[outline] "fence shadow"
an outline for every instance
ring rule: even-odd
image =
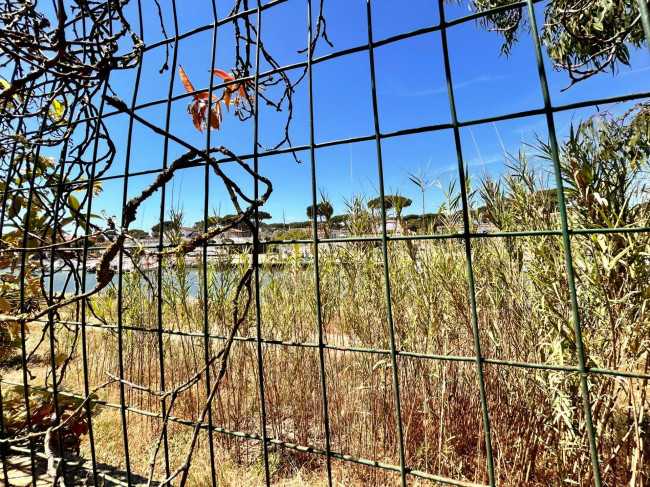
[[[97,462],[97,484],[94,480],[92,465],[90,460],[76,455],[65,454],[65,485],[70,486],[94,486],[98,487],[121,486],[128,486],[126,471],[109,464]],[[8,477],[7,481],[10,487],[19,487],[32,485],[31,461],[28,454],[15,454],[6,457]],[[37,480],[36,487],[52,486],[52,479],[48,476],[46,460],[40,457],[35,457],[35,471]],[[147,485],[147,478],[131,472],[131,485],[135,487]],[[4,475],[0,475],[3,486],[5,482]],[[151,485],[158,485],[156,482]]]

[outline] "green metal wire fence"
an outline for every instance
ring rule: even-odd
[[[439,23],[413,32],[406,32],[378,41],[373,38],[372,1],[367,3],[367,43],[316,58],[310,41],[306,61],[279,67],[260,73],[260,44],[253,45],[255,72],[247,78],[256,92],[261,78],[278,73],[306,68],[308,88],[310,130],[308,144],[259,152],[258,103],[253,108],[254,143],[250,153],[237,156],[240,161],[248,161],[257,173],[260,159],[273,155],[308,151],[311,170],[311,194],[314,207],[318,204],[316,149],[372,140],[376,143],[378,184],[382,227],[380,236],[355,238],[318,238],[318,216],[314,213],[312,220],[313,239],[292,241],[292,243],[313,244],[313,263],[318,331],[318,342],[290,342],[266,338],[262,335],[258,252],[252,253],[253,286],[256,332],[254,337],[234,336],[234,342],[249,342],[255,344],[260,408],[261,434],[226,429],[214,423],[210,407],[201,429],[208,433],[212,483],[216,475],[214,435],[228,435],[261,444],[266,486],[273,481],[269,463],[269,447],[278,447],[325,458],[328,485],[333,485],[332,459],[399,473],[401,485],[406,486],[411,477],[459,486],[474,484],[413,469],[405,457],[405,435],[400,396],[399,357],[427,360],[464,362],[475,365],[478,379],[489,486],[497,486],[484,374],[484,365],[578,372],[595,486],[601,487],[601,467],[595,438],[588,378],[590,374],[604,374],[609,376],[648,379],[646,374],[590,367],[586,362],[581,329],[580,303],[576,291],[571,236],[601,233],[648,232],[650,228],[600,229],[572,229],[568,222],[554,116],[561,112],[621,101],[641,100],[649,97],[650,93],[635,93],[562,105],[553,105],[546,77],[534,0],[526,0],[446,21],[444,1],[438,1]],[[472,245],[476,239],[557,235],[562,241],[573,316],[577,364],[550,366],[485,358],[481,349],[473,264]],[[460,131],[463,127],[527,117],[540,114],[546,119],[558,194],[561,230],[472,233]],[[470,297],[474,356],[448,356],[403,351],[397,347],[393,320],[389,258],[389,241],[456,239],[464,246]],[[460,120],[457,115],[447,34],[457,26],[492,14],[522,8],[527,14],[534,47],[543,103],[541,108],[470,120]],[[462,205],[463,232],[453,234],[392,235],[388,233],[381,143],[387,139],[451,129],[454,134]],[[399,465],[394,465],[348,455],[331,449],[326,354],[328,350],[384,355],[390,360],[394,394],[393,403],[399,446]],[[388,328],[389,349],[373,349],[335,346],[324,342],[319,261],[319,247],[338,242],[375,242],[381,246]],[[433,32],[439,32],[442,43],[443,65],[451,115],[451,123],[416,127],[389,133],[381,131],[376,83],[375,48]],[[290,443],[268,436],[262,346],[311,348],[317,350],[323,415],[324,449]],[[373,133],[354,138],[316,143],[314,132],[314,109],[313,66],[356,53],[367,53],[370,67]],[[52,392],[57,409],[59,397],[74,397],[81,400],[92,394],[86,371],[94,365],[86,346],[86,330],[93,327],[117,332],[120,378],[125,377],[123,336],[128,333],[154,334],[157,339],[160,388],[165,391],[164,355],[165,340],[174,334],[203,340],[203,358],[206,368],[211,360],[208,344],[214,341],[221,343],[229,337],[211,333],[207,305],[203,313],[204,333],[167,330],[163,321],[162,259],[159,255],[156,310],[160,326],[151,330],[123,324],[122,313],[118,313],[115,326],[90,322],[85,301],[80,301],[80,322],[61,321],[53,314],[37,319],[34,323],[50,324],[48,336],[53,365],[56,341],[54,323],[81,329],[83,368],[86,374],[84,393],[62,391],[53,366],[50,387],[31,386],[28,371],[25,322],[21,324],[21,350],[22,382],[0,380],[2,387],[23,386],[25,404],[31,400],[30,390]],[[259,1],[241,12],[219,18],[214,1],[209,23],[188,32],[179,32],[175,17],[173,36],[142,48],[144,58],[153,49],[172,46],[171,73],[168,97],[140,104],[142,63],[138,64],[132,99],[128,105],[129,116],[124,174],[98,176],[93,166],[88,185],[114,180],[122,181],[122,206],[127,207],[130,181],[139,176],[160,174],[161,170],[135,171],[130,164],[138,113],[150,107],[165,107],[163,170],[169,167],[168,146],[171,140],[170,131],[172,102],[189,98],[193,94],[173,95],[174,84],[177,80],[179,42],[203,32],[213,32],[212,71],[215,67],[215,49],[218,29],[244,17],[251,19],[261,36],[264,31],[264,13],[288,1],[276,0],[263,3]],[[162,419],[168,416],[169,402],[162,401],[160,411],[145,411],[129,406],[125,393],[126,385],[120,382],[119,404],[94,399],[90,401],[120,411],[124,442],[124,465],[127,482],[113,481],[118,484],[135,485],[131,470],[127,414]],[[27,445],[15,445],[3,450],[4,482],[9,485],[5,456],[20,453],[30,455],[32,482],[37,483],[36,458],[44,456],[31,438]],[[90,251],[103,250],[84,239],[81,244],[60,248],[81,253],[81,293],[87,291],[85,262]],[[100,473],[95,458],[94,411],[86,404],[91,459],[91,473],[97,486]],[[0,230],[5,226],[8,194],[22,190],[29,202],[36,187],[11,189],[11,166],[6,174]],[[210,185],[208,164],[194,163],[195,167],[205,166],[204,208],[205,232],[208,228]],[[650,16],[647,3],[637,0],[647,42],[650,46]],[[119,251],[117,302],[119,308],[123,300],[124,250]],[[122,112],[109,109],[104,96],[95,117],[106,120]],[[211,242],[203,244],[202,274],[207,275],[208,248],[238,245]],[[173,469],[168,455],[172,445],[165,431],[162,445],[167,476]],[[314,36],[312,1],[307,0],[309,40]],[[161,186],[160,222],[165,221],[166,188]],[[24,279],[28,249],[22,252],[20,279]],[[169,421],[192,428],[196,422],[171,417]],[[205,391],[209,396],[214,379],[206,373]],[[158,244],[151,249],[161,250],[167,247],[161,231]],[[211,78],[209,94],[234,82],[214,85]],[[35,134],[24,127],[25,136],[42,134],[45,117]],[[234,162],[235,158],[222,154],[217,163]],[[209,150],[214,143],[207,129],[205,149]],[[62,462],[63,469],[74,467],[75,461],[68,459]],[[259,181],[255,180],[255,200],[260,197]],[[27,305],[23,291],[20,298],[23,313]],[[174,18],[180,5],[171,0]],[[87,219],[92,213],[90,198],[86,210]],[[49,262],[50,275],[54,272],[54,257]],[[106,80],[101,87],[105,96],[108,84]],[[76,99],[71,103],[72,111],[81,100]],[[54,295],[52,279],[47,293]],[[208,301],[207,288],[203,288],[203,299]],[[258,209],[253,219],[259,227]],[[27,235],[25,231],[23,247],[27,247]],[[253,249],[260,245],[256,235]],[[95,141],[94,156],[98,154],[98,145]],[[28,406],[27,431],[30,426]]]

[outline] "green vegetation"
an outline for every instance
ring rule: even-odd
[[[594,0],[588,1],[556,0],[546,4],[544,11],[544,23],[542,33],[542,41],[556,69],[567,71],[573,84],[599,73],[608,71],[615,72],[619,64],[629,65],[630,52],[629,47],[640,47],[647,43],[637,0]],[[482,27],[494,30],[504,37],[502,52],[508,55],[519,38],[530,29],[527,10],[521,7],[517,9],[501,10],[483,17],[478,22]],[[469,5],[478,12],[505,6],[511,4],[510,0],[469,0]]]
[[[143,230],[139,229],[133,229],[128,231],[128,234],[136,239],[141,239],[149,237],[149,233]]]
[[[287,230],[287,231],[280,232],[275,236],[275,240],[308,240],[313,238],[312,234],[305,230],[298,228]]]
[[[484,178],[468,191],[472,225],[485,218],[499,231],[545,230],[552,234],[471,240],[480,334],[492,437],[499,486],[590,485],[592,476],[578,373],[562,369],[576,364],[576,346],[554,181],[537,163],[550,157],[548,145],[541,143],[508,159],[508,169],[499,180]],[[408,466],[438,475],[480,483],[487,482],[482,421],[476,375],[466,261],[463,240],[439,239],[389,243],[392,308],[398,350],[406,353],[458,357],[455,361],[400,355],[398,365]],[[398,450],[380,246],[369,241],[320,246],[320,292],[326,349],[326,366],[332,450],[397,465]],[[571,241],[587,367],[647,375],[650,364],[649,233],[573,234]],[[650,226],[646,179],[650,149],[650,107],[644,105],[624,117],[600,116],[578,125],[561,148],[561,164],[571,229],[632,229]],[[208,276],[198,278],[199,293],[192,295],[183,259],[167,257],[162,278],[163,302],[162,319],[168,329],[185,335],[164,334],[165,382],[180,385],[203,365],[203,313],[206,305],[210,335],[227,335],[237,284],[248,267],[250,256],[242,254],[236,265],[217,260],[207,262]],[[588,379],[604,486],[645,485],[648,480],[650,391],[647,378],[624,378],[590,372]],[[302,445],[322,445],[323,438],[318,357],[312,348],[287,345],[263,348],[268,434],[274,438]],[[264,265],[260,270],[260,304],[262,336],[289,344],[317,342],[314,267],[303,267],[297,256],[280,270]],[[212,410],[214,424],[233,431],[257,432],[259,412],[257,365],[254,344],[243,340],[235,346],[221,393]],[[126,379],[160,389],[160,379],[156,333],[133,333],[123,336]],[[159,319],[150,303],[152,285],[136,272],[123,276],[123,326],[155,330]],[[214,437],[226,477],[239,476],[252,485],[261,482],[259,446],[245,446],[233,437],[215,433]],[[103,370],[115,372],[118,368],[117,339],[112,333],[88,332],[88,350],[98,366],[90,369],[91,386],[103,382]],[[108,408],[94,419],[99,462],[116,463],[120,458],[119,415]],[[273,451],[273,475],[290,479],[297,475],[315,478],[325,473],[310,455],[279,448]],[[144,451],[155,441],[157,419],[132,417],[128,422],[133,452]],[[364,235],[377,213],[358,197],[349,202],[346,225],[353,235]],[[389,473],[336,464],[337,474],[353,484],[389,485]],[[117,320],[116,291],[112,288],[93,300],[98,324],[112,325]],[[459,201],[454,199],[429,218],[447,234],[457,231]],[[174,416],[195,419],[203,397],[200,387],[177,399]],[[159,401],[141,391],[128,389],[127,404],[138,409],[158,411]],[[85,377],[79,357],[69,364],[68,386],[77,389]],[[255,337],[255,313],[250,313],[239,332],[242,338]],[[149,456],[132,453],[133,470],[146,472]],[[74,335],[60,326],[58,347],[65,351]],[[117,387],[98,393],[103,401],[120,402]],[[193,469],[192,486],[206,481],[209,471]],[[543,369],[496,365],[491,360],[547,367]],[[170,428],[170,442],[182,441],[182,428]],[[292,229],[281,238],[310,238]],[[200,444],[196,458],[207,458],[207,443]],[[350,347],[384,351],[372,354],[348,351]],[[420,222],[421,215],[404,216],[404,222]],[[215,338],[208,345],[217,348],[220,342]]]
[[[156,238],[159,237],[161,228],[162,227],[164,232],[169,232],[180,231],[180,227],[182,226],[182,222],[178,223],[179,222],[168,221],[164,221],[162,225],[158,223],[153,226],[151,230],[151,235]]]
[[[58,26],[16,1],[9,10],[34,17],[27,22],[11,20],[3,47],[27,64],[16,64],[12,84],[0,79],[5,180],[1,181],[0,334],[2,433],[20,446],[91,456],[89,439],[91,411],[96,460],[117,466],[124,464],[123,413],[133,471],[145,475],[152,464],[157,480],[165,477],[163,462],[150,460],[161,430],[159,394],[173,406],[165,444],[171,465],[181,465],[189,436],[187,423],[197,420],[205,403],[205,378],[198,374],[208,357],[223,358],[223,383],[210,407],[210,422],[224,429],[214,433],[219,485],[261,485],[264,473],[261,447],[251,439],[260,432],[260,382],[264,374],[267,434],[277,441],[323,449],[325,440],[319,369],[319,317],[322,321],[331,447],[335,452],[398,466],[399,454],[393,371],[399,380],[407,467],[471,483],[487,483],[485,433],[476,376],[476,342],[481,346],[497,484],[504,487],[586,485],[594,483],[580,380],[587,380],[603,486],[646,487],[650,481],[650,232],[649,194],[650,104],[641,104],[619,118],[605,112],[574,127],[559,149],[571,249],[560,238],[560,198],[554,176],[542,168],[554,160],[552,147],[541,139],[515,156],[506,156],[506,171],[499,177],[467,178],[465,208],[453,184],[437,213],[426,213],[425,194],[435,181],[422,171],[407,174],[422,196],[422,214],[402,214],[414,201],[397,193],[371,199],[351,196],[345,215],[336,215],[326,195],[305,210],[309,219],[275,235],[278,240],[310,240],[314,218],[327,238],[333,228],[344,228],[358,238],[378,233],[381,207],[396,218],[399,233],[441,238],[390,240],[388,249],[392,317],[398,354],[397,371],[391,369],[383,252],[377,241],[324,243],[319,249],[318,283],[314,281],[313,244],[273,245],[258,270],[259,299],[253,299],[251,247],[222,246],[215,251],[201,273],[191,272],[185,253],[152,253],[159,272],[144,272],[143,248],[114,247],[132,270],[93,294],[78,266],[92,244],[124,238],[130,222],[105,216],[101,227],[88,207],[101,187],[92,181],[110,168],[116,149],[92,101],[112,68],[139,66],[144,45],[127,25],[119,3],[97,16],[92,42],[65,40],[77,27],[66,23],[61,2]],[[554,67],[568,72],[571,84],[630,63],[630,49],[646,43],[636,0],[555,1],[538,4],[545,14],[541,40]],[[268,467],[274,480],[323,485],[324,465],[313,455],[271,444]],[[510,0],[470,0],[473,11],[495,10],[477,22],[504,37],[504,55],[530,27],[527,8],[502,9]],[[344,485],[391,485],[393,472],[334,461],[334,475]],[[206,485],[210,483],[208,433],[202,430],[188,485]],[[45,282],[56,260],[78,274],[66,284],[80,298],[52,294]],[[182,246],[183,212],[173,211],[169,220],[152,227],[152,235]],[[240,30],[236,20],[238,76],[248,77],[252,24]],[[575,335],[571,285],[565,266],[567,249],[571,251],[584,352]],[[212,216],[193,225],[198,231],[242,223],[243,210],[235,205],[238,215]],[[447,238],[462,231],[466,220],[472,234],[487,224],[493,232],[543,232],[535,235]],[[199,130],[204,126],[201,93],[194,93],[190,111]],[[245,96],[248,80],[223,89],[227,109],[235,89],[253,107],[253,97]],[[125,33],[132,36],[133,52],[118,56],[116,47]],[[64,144],[60,162],[39,154],[58,145]],[[472,258],[476,303],[471,302],[467,257]],[[129,387],[106,382],[105,373],[123,375]],[[276,108],[291,97],[294,87],[283,74],[286,89]],[[581,378],[575,367],[581,352],[589,372]],[[265,341],[258,361],[256,316]],[[238,331],[232,351],[223,347],[225,337]],[[127,231],[136,240],[149,236],[145,230]],[[260,223],[270,233],[286,225]],[[315,31],[326,37],[322,14]],[[96,120],[96,127],[79,125],[79,119]],[[99,402],[84,404],[80,391]],[[271,214],[259,210],[259,220],[271,220]],[[196,385],[162,396],[182,384]],[[47,385],[48,391],[19,385]],[[195,91],[183,73],[185,89]],[[105,145],[106,155],[91,144]],[[206,126],[217,125],[210,114]]]
[[[41,156],[38,151],[28,150],[29,144],[22,140],[13,153],[14,158],[0,183],[0,230],[2,237],[0,244],[0,362],[4,367],[23,367],[22,384],[27,381],[26,363],[36,360],[46,367],[66,367],[72,355],[70,350],[53,353],[43,350],[41,357],[34,357],[34,351],[27,355],[23,340],[30,335],[30,328],[20,316],[43,309],[43,295],[49,293],[49,286],[45,285],[43,276],[48,274],[55,258],[68,263],[76,256],[72,253],[58,250],[63,244],[79,242],[77,233],[70,235],[67,230],[71,227],[79,229],[86,234],[85,245],[93,245],[96,238],[105,234],[92,222],[99,217],[81,210],[88,198],[101,192],[101,183],[75,185],[69,174],[65,174],[52,158]],[[81,399],[70,397],[54,397],[51,391],[33,391],[19,385],[2,389],[2,434],[20,434],[28,424],[36,430],[48,428],[57,423],[57,412],[69,420],[58,429],[58,441],[67,449],[73,451],[78,449],[82,436],[88,432],[87,417],[70,415],[81,405]],[[49,111],[47,118],[54,132],[66,122],[63,118],[65,106],[57,102],[58,109]],[[46,335],[47,327],[40,332],[42,342]],[[56,319],[53,313],[46,317],[50,320]],[[23,170],[16,170],[23,163]],[[9,187],[14,191],[5,191]]]

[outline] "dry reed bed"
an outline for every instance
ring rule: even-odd
[[[392,309],[398,350],[465,357],[462,362],[399,355],[397,362],[407,467],[439,475],[481,483],[487,483],[486,453],[475,357],[465,255],[462,243],[447,240],[415,244],[416,260],[406,244],[393,242],[389,245]],[[590,484],[589,451],[577,373],[483,364],[496,472],[500,486]],[[472,243],[480,337],[483,357],[538,364],[563,365],[576,363],[570,330],[570,307],[560,259],[539,258],[542,251],[559,246],[557,237],[526,237],[515,242],[496,239]],[[324,350],[331,447],[334,452],[400,465],[393,378],[390,354]],[[389,350],[384,276],[378,247],[364,243],[324,247],[321,251],[320,291],[325,342],[331,345]],[[650,406],[648,381],[589,374],[592,408],[605,486],[644,485],[648,478],[648,421]],[[325,450],[318,348],[262,344],[268,437]],[[265,339],[317,343],[314,269],[295,266],[281,271],[262,269],[261,304],[262,335]],[[214,427],[261,435],[258,367],[255,342],[236,342],[227,375],[211,413]],[[641,372],[648,353],[635,356],[622,345],[634,341],[647,344],[647,334],[625,322],[624,311],[608,330],[584,309],[585,337],[588,364]],[[220,485],[251,485],[264,483],[260,442],[214,432],[213,437]],[[168,329],[199,334],[203,331],[203,299],[188,299],[181,269],[170,269],[164,280],[163,324]],[[124,378],[159,390],[160,370],[157,332],[124,331]],[[205,364],[204,338],[163,334],[165,386],[168,390],[184,382]],[[324,480],[325,458],[272,445],[269,450],[273,483],[289,485],[297,478],[320,485]],[[209,333],[226,334],[230,321],[234,284],[242,269],[208,267]],[[104,462],[125,465],[120,412],[105,407],[93,420],[98,459]],[[145,477],[161,420],[127,413],[131,468]],[[102,383],[104,371],[118,374],[117,334],[106,329],[87,332],[90,386]],[[122,318],[124,325],[155,330],[159,318],[144,283],[131,275],[125,284]],[[395,485],[400,478],[392,473],[334,459],[333,470],[340,485]],[[178,399],[173,416],[193,422],[207,393],[203,381]],[[210,477],[208,435],[205,431],[196,456],[192,485],[208,485]],[[168,434],[171,466],[180,462],[191,428],[175,423]],[[126,404],[137,409],[161,413],[158,399],[126,388]],[[82,391],[83,370],[78,356],[73,362],[66,383],[71,390]],[[115,324],[116,304],[104,296],[104,319]],[[240,336],[255,337],[255,312],[253,308]],[[102,399],[119,404],[119,387],[99,393]],[[209,355],[216,353],[224,341],[214,338],[208,341]],[[513,244],[521,250],[519,260],[512,258]],[[597,291],[581,288],[581,297],[592,295]],[[159,460],[158,475],[163,475],[163,461]],[[545,289],[544,272],[552,288]]]

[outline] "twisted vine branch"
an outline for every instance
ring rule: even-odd
[[[82,301],[96,317],[91,298],[107,287],[116,274],[110,264],[121,252],[133,259],[125,244],[133,238],[127,234],[141,204],[171,180],[178,171],[202,164],[207,164],[224,184],[238,217],[224,226],[210,229],[171,249],[144,252],[154,256],[183,255],[207,243],[215,237],[239,225],[246,225],[254,236],[254,246],[259,244],[258,230],[253,221],[254,214],[268,199],[272,191],[272,183],[223,146],[200,150],[147,121],[132,111],[120,99],[107,97],[109,74],[116,70],[131,69],[140,65],[145,46],[142,35],[135,32],[124,13],[128,0],[76,0],[71,8],[61,0],[54,0],[54,23],[38,10],[36,2],[9,0],[0,7],[0,68],[12,68],[12,79],[0,79],[0,168],[5,172],[0,219],[0,261],[29,252],[37,256],[41,269],[45,267],[45,253],[61,255],[72,272],[60,296],[49,295],[41,277],[39,285],[41,300],[32,304],[21,301],[20,312],[10,312],[0,315],[0,325],[15,323],[23,326],[46,316],[51,318]],[[80,209],[88,206],[100,189],[92,183],[102,178],[110,168],[116,155],[116,146],[102,118],[104,102],[158,133],[181,144],[188,150],[158,175],[148,188],[125,204],[121,225],[109,217],[103,227],[94,221],[89,209],[85,217]],[[169,392],[160,392],[114,377],[97,388],[63,422],[59,410],[44,431],[30,431],[25,435],[0,440],[7,445],[42,439],[53,484],[62,486],[61,463],[55,465],[52,444],[53,436],[75,420],[96,392],[115,382],[171,401],[151,460],[149,480],[151,484],[158,452],[176,398],[195,384],[216,365],[216,378],[199,416],[185,460],[161,485],[167,485],[180,476],[181,485],[185,485],[199,432],[225,374],[232,343],[251,306],[253,268],[249,267],[237,285],[230,331],[223,348],[185,384]],[[251,89],[252,45],[279,76],[257,80],[261,87],[282,84],[283,90],[278,100],[258,92],[247,100],[263,100],[269,106],[287,114],[283,140],[268,148],[257,142],[265,150],[277,149],[284,144],[292,147],[289,130],[293,114],[293,93],[307,73],[307,68],[294,80],[281,68],[259,38],[259,30],[247,16],[235,15],[249,9],[248,0],[235,0],[234,14],[236,63],[232,74],[247,89]],[[66,252],[71,245],[83,242],[85,250],[90,238],[104,237],[111,242],[100,256],[95,287],[80,293],[81,277]],[[260,198],[249,198],[213,156],[214,152],[225,155],[265,188]],[[323,12],[324,0],[320,0],[320,6],[315,34],[310,41],[312,53],[320,37],[329,44]],[[235,115],[242,121],[255,115],[252,103],[238,105]],[[53,324],[49,319],[33,351],[23,357],[23,366],[28,374],[27,364]],[[56,386],[60,386],[76,348],[76,333],[72,349],[61,367]],[[62,147],[58,162],[41,154],[42,150]],[[159,3],[155,1],[163,35],[167,37]],[[77,290],[72,296],[64,294],[71,279]],[[30,208],[39,216],[38,223],[30,222]],[[165,44],[167,55],[161,72],[168,68],[169,44]],[[83,193],[78,202],[73,193],[81,189]],[[33,264],[23,262],[22,271]]]

